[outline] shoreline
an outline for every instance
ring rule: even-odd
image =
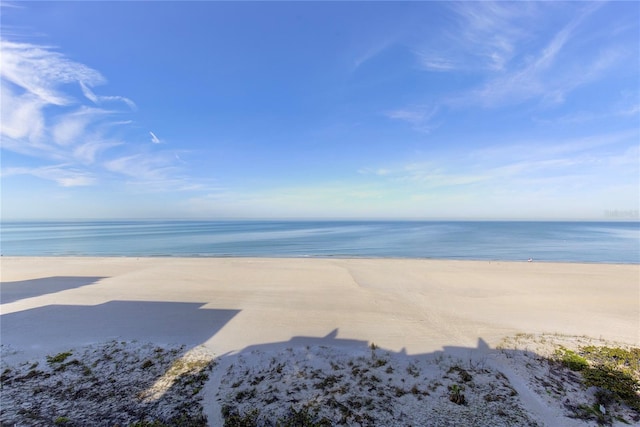
[[[504,263],[524,263],[586,265],[611,265],[640,266],[640,262],[633,262],[585,261],[556,260],[534,259],[506,259],[458,258],[414,257],[373,256],[369,255],[358,256],[348,255],[302,255],[298,256],[284,255],[261,256],[249,255],[244,256],[235,254],[225,255],[199,255],[195,254],[187,255],[65,255],[6,255],[0,254],[0,262],[4,259],[116,259],[143,259],[147,260],[162,259],[195,260],[207,260],[252,259],[283,260],[303,260],[307,259],[330,260],[340,260],[347,261],[351,260],[414,261],[452,262]]]

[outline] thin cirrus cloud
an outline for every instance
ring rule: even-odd
[[[144,181],[156,181],[164,179],[169,171],[173,169],[170,160],[165,156],[153,156],[146,154],[136,154],[117,158],[105,162],[105,166],[109,171],[119,173],[134,178],[139,178]]]
[[[545,42],[544,35],[549,33],[538,29],[550,20],[535,3],[475,2],[451,3],[450,9],[457,31],[446,32],[413,51],[423,70],[433,72],[462,73],[479,77],[481,81],[457,94],[450,94],[440,100],[440,105],[457,108],[476,106],[491,108],[516,104],[535,99],[548,103],[560,103],[564,101],[566,94],[585,84],[595,81],[607,70],[619,62],[628,52],[618,46],[605,49],[590,56],[574,57],[567,47],[573,40],[581,26],[602,4],[597,2],[577,6],[574,14]],[[536,42],[542,45],[536,50],[530,50]]]
[[[48,104],[35,94],[28,92],[22,94],[18,94],[2,79],[2,88],[1,109],[3,145],[6,148],[12,148],[17,151],[25,150],[27,145],[37,145],[42,139],[44,131],[44,118],[42,110]],[[0,71],[3,74],[4,66]]]
[[[96,104],[100,104],[104,102],[122,102],[129,106],[132,110],[136,110],[137,108],[136,104],[128,98],[121,96],[99,96],[94,93],[86,83],[79,81],[80,85],[83,92],[86,98],[90,100]]]
[[[417,56],[419,62],[424,69],[431,71],[451,71],[459,68],[459,64],[453,59],[436,53],[430,53],[419,51],[414,52]]]
[[[104,77],[98,72],[84,65],[70,60],[60,53],[55,51],[50,46],[39,46],[27,43],[18,43],[2,40],[0,44],[3,53],[2,58],[2,79],[24,89],[25,93],[39,98],[43,103],[60,106],[69,105],[74,103],[73,97],[68,96],[58,89],[61,85],[78,82],[87,85],[99,85],[105,82]]]
[[[29,175],[48,180],[54,181],[59,185],[63,187],[73,187],[93,185],[96,180],[94,175],[88,171],[79,169],[70,164],[59,164],[40,167],[15,167],[7,168],[2,171],[2,176],[23,175]]]
[[[88,135],[88,140],[84,143],[78,146],[73,152],[74,158],[86,165],[94,164],[98,156],[102,153],[111,148],[119,146],[123,144],[121,141],[115,140],[109,140],[99,135]]]
[[[385,51],[385,50],[393,45],[395,41],[395,38],[387,38],[376,43],[372,45],[367,49],[362,51],[362,53],[356,57],[353,61],[351,72],[356,72],[361,66]]]
[[[629,104],[619,105],[610,110],[601,112],[581,111],[576,111],[557,117],[550,118],[538,117],[533,118],[535,122],[543,124],[556,124],[560,123],[565,124],[577,124],[595,121],[601,121],[618,118],[624,118],[638,116],[640,112],[640,104],[632,103],[634,104]]]
[[[87,128],[97,121],[103,116],[110,113],[109,111],[83,106],[81,106],[72,112],[65,114],[60,114],[53,122],[50,127],[52,137],[54,142],[60,146],[64,146],[75,145],[84,137],[87,132]]]
[[[145,154],[139,137],[127,142],[121,135],[132,128],[121,129],[132,123],[131,120],[111,119],[115,115],[122,115],[137,109],[136,104],[127,97],[98,95],[93,88],[107,82],[101,73],[83,64],[71,60],[52,47],[26,43],[18,43],[3,39],[0,43],[2,54],[0,58],[0,73],[2,88],[2,129],[3,148],[28,157],[30,165],[3,169],[2,176],[27,174],[43,179],[53,181],[64,187],[95,185],[106,172],[111,175],[115,172],[130,179],[135,178],[130,171],[139,171],[141,180],[162,177],[175,170],[163,163],[146,159],[151,154]],[[126,146],[129,152],[140,152],[132,156],[137,158],[138,167],[120,168],[124,157],[108,153],[118,146]],[[155,145],[161,141],[151,132],[152,141]],[[78,86],[83,97],[76,96]]]
[[[566,94],[585,84],[595,80],[607,69],[616,63],[623,53],[619,48],[602,52],[589,62],[574,63],[568,56],[562,54],[574,33],[584,19],[598,7],[591,6],[587,8],[555,34],[543,49],[535,56],[522,65],[514,67],[510,70],[487,81],[484,86],[462,97],[461,102],[466,103],[472,101],[488,107],[517,103],[533,99],[539,99],[557,103],[563,101]]]
[[[533,4],[519,4],[504,2],[463,2],[461,3],[451,3],[449,8],[454,18],[453,30],[448,31],[438,37],[434,37],[422,47],[415,49],[420,65],[426,70],[432,71],[471,70],[485,70],[498,71],[504,69],[508,62],[512,60],[516,53],[516,48],[519,41],[527,36],[522,29],[522,23],[532,19],[536,14]]]
[[[416,130],[423,132],[428,133],[438,126],[432,121],[438,112],[438,107],[414,106],[408,106],[410,107],[387,111],[385,114],[387,118],[405,122],[411,125]]]
[[[202,184],[183,174],[180,164],[183,162],[176,153],[166,151],[153,153],[143,152],[110,159],[104,163],[104,168],[108,171],[127,178],[126,184],[134,188],[147,192],[161,192],[169,189],[179,191],[190,191],[202,188]]]

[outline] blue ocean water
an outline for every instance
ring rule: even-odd
[[[587,222],[399,221],[97,221],[25,222],[21,221],[0,223],[0,252],[6,256],[185,256],[342,257],[372,257],[495,260],[525,260],[610,263],[640,263],[640,222]]]

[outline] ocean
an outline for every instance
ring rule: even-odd
[[[150,221],[79,221],[1,222],[0,227],[0,251],[3,256],[39,256],[242,257],[363,257],[522,261],[530,258],[536,261],[612,263],[640,263],[640,222],[535,222],[513,221]]]

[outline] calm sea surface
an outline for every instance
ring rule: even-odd
[[[84,221],[66,222],[3,222],[0,226],[0,252],[7,256],[166,256],[361,257],[421,258],[491,260],[523,260],[619,263],[640,263],[640,222],[470,222],[448,221],[411,222],[403,221]]]

